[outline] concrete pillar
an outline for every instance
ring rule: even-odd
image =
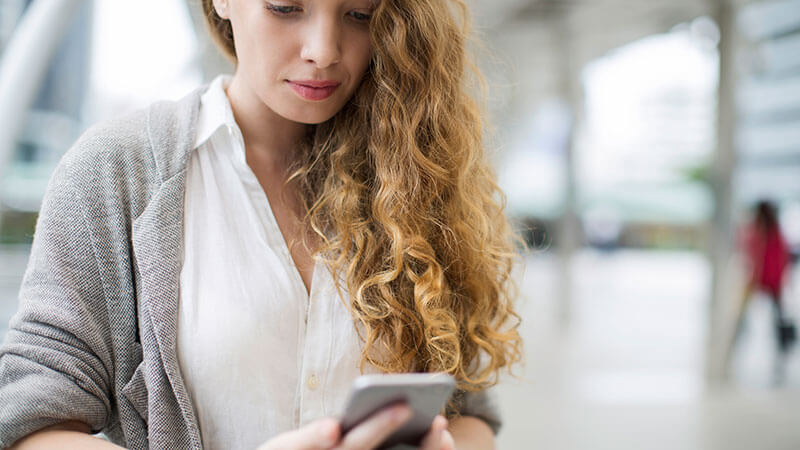
[[[712,383],[722,381],[725,377],[727,354],[730,344],[728,317],[727,312],[732,301],[737,301],[731,298],[731,263],[734,253],[733,204],[733,192],[732,188],[733,172],[736,165],[736,155],[734,139],[736,125],[735,94],[736,81],[734,60],[736,46],[735,7],[730,0],[717,0],[716,20],[720,29],[719,60],[718,117],[717,146],[712,165],[712,186],[715,202],[715,207],[709,237],[709,259],[712,269],[711,299],[708,312],[709,331],[707,336],[706,359],[706,379]]]
[[[576,167],[575,154],[576,136],[579,120],[583,112],[583,90],[579,62],[577,57],[575,33],[570,26],[568,13],[564,12],[554,22],[554,33],[557,37],[554,46],[556,53],[554,60],[560,63],[557,69],[559,82],[558,95],[567,102],[572,118],[569,134],[564,150],[565,192],[563,213],[559,221],[558,239],[559,273],[558,296],[558,318],[562,328],[566,329],[571,324],[573,301],[573,287],[574,279],[572,271],[574,256],[580,245],[581,233],[578,212]]]

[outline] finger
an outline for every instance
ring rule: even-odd
[[[333,447],[340,437],[340,427],[337,420],[330,418],[325,418],[310,423],[305,426],[293,431],[281,434],[268,442],[260,449],[267,450],[280,450],[287,449],[310,450],[326,450]]]
[[[346,449],[362,449],[367,448],[371,449],[376,447],[411,418],[412,412],[408,405],[403,404],[387,408],[373,415],[368,419],[348,432],[341,443],[339,448]]]
[[[446,428],[442,433],[442,437],[439,450],[455,450],[455,441],[452,435]]]
[[[441,444],[442,438],[448,424],[448,422],[442,415],[437,415],[434,419],[429,430],[424,437],[420,446],[420,450],[441,450]]]

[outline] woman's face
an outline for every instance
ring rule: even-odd
[[[288,120],[309,124],[321,123],[333,117],[349,100],[359,85],[372,57],[369,24],[375,0],[214,0],[218,15],[231,20],[238,62],[235,73],[269,109]]]

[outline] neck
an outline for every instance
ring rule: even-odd
[[[279,115],[265,105],[261,99],[241,80],[241,75],[237,72],[233,77],[226,91],[236,122],[242,132],[248,161],[258,161],[258,165],[263,169],[279,171],[284,169],[293,161],[300,143],[307,131],[308,125],[289,120]]]

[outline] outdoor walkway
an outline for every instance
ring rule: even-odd
[[[790,356],[785,384],[777,388],[772,382],[773,340],[768,304],[754,301],[748,314],[748,323],[735,359],[731,385],[707,388],[703,376],[703,358],[709,270],[704,258],[696,253],[625,251],[607,254],[584,250],[572,265],[576,277],[572,321],[562,326],[558,323],[556,300],[557,266],[550,255],[529,256],[521,291],[527,296],[521,309],[528,362],[521,380],[507,379],[497,388],[506,421],[498,442],[501,449],[596,450],[644,449],[649,450],[787,450],[800,448],[800,363],[800,351]]]

